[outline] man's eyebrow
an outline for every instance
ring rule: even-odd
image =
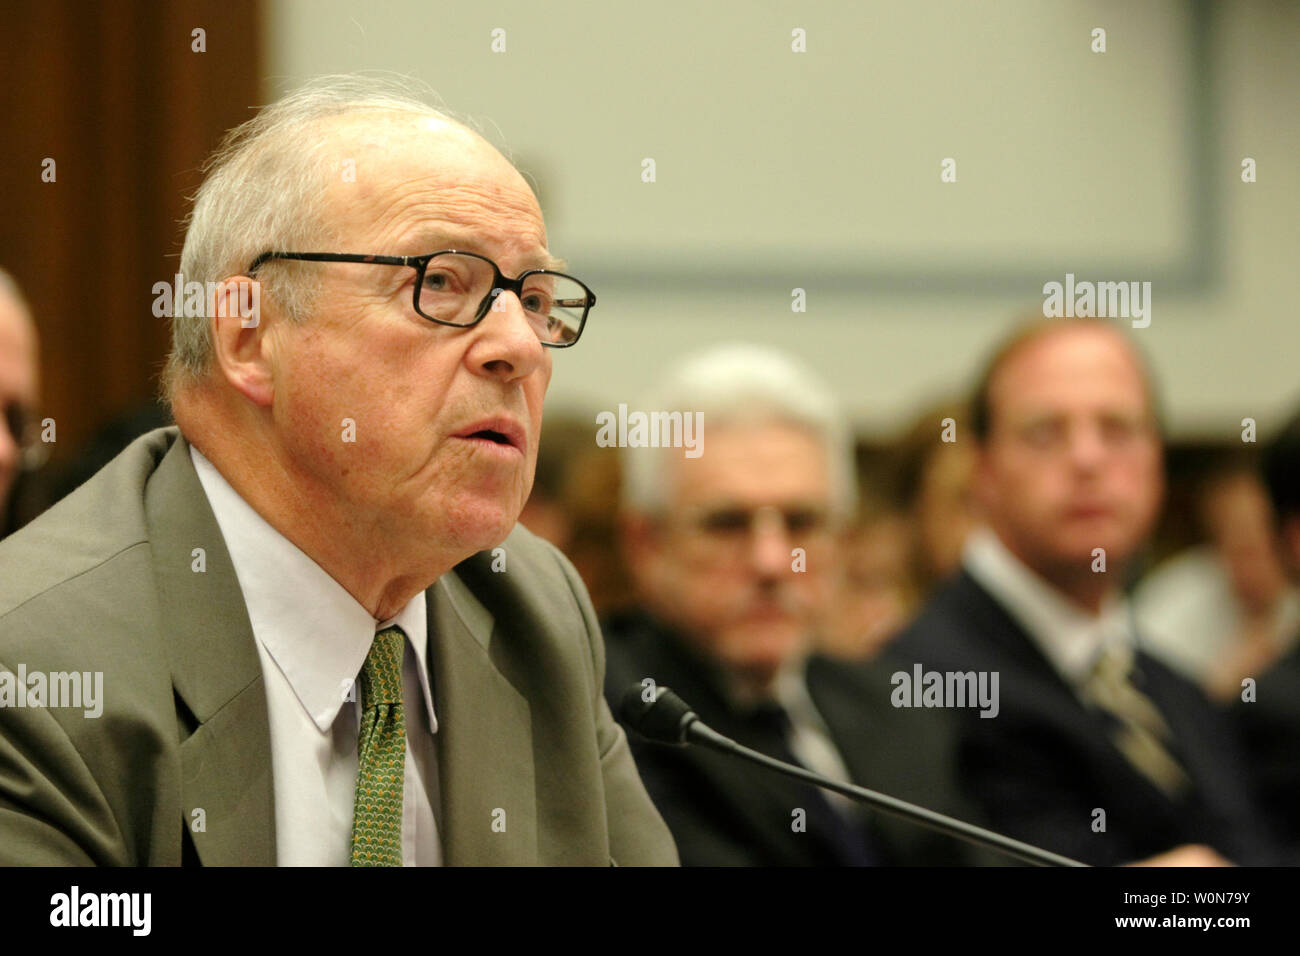
[[[403,244],[411,255],[419,255],[446,249],[453,249],[486,255],[482,247],[470,234],[447,231],[422,232]],[[523,264],[526,269],[539,268],[554,271],[566,271],[568,266],[566,261],[545,250],[525,257]]]

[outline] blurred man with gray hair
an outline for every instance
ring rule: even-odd
[[[532,484],[553,349],[576,344],[596,296],[550,254],[539,204],[520,173],[480,135],[390,83],[326,77],[270,106],[227,136],[197,196],[181,261],[185,281],[210,292],[204,316],[177,312],[165,385],[177,426],[147,433],[80,489],[0,547],[0,664],[30,674],[78,674],[103,691],[101,713],[47,700],[0,708],[0,863],[387,865],[466,864],[673,864],[677,856],[601,693],[604,647],[584,585],[561,553],[515,524]]]
[[[755,749],[943,811],[970,817],[953,799],[945,722],[937,713],[893,710],[888,662],[850,667],[813,653],[813,639],[840,570],[837,535],[854,508],[855,485],[850,432],[833,398],[811,372],[779,353],[755,345],[722,345],[689,357],[628,416],[694,416],[704,430],[695,447],[626,447],[621,539],[641,605],[612,616],[605,624],[608,646],[607,692],[614,701],[645,679],[677,691],[711,727]],[[843,799],[711,751],[669,748],[634,739],[633,746],[645,783],[676,839],[683,863],[691,865],[871,865],[967,862],[969,854],[953,842],[911,825],[870,815]]]

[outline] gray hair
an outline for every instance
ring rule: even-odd
[[[328,178],[339,175],[330,141],[310,128],[330,117],[369,111],[432,117],[469,129],[468,123],[425,102],[436,97],[429,89],[407,78],[332,74],[312,80],[229,131],[203,168],[207,175],[194,198],[179,267],[185,282],[214,283],[244,273],[251,261],[263,251],[367,251],[323,248],[340,239],[328,225],[324,207]],[[213,348],[207,319],[177,316],[172,319],[172,347],[163,379],[168,397],[181,382],[199,380],[210,368]],[[258,271],[263,295],[274,298],[289,322],[303,322],[319,293],[319,268],[313,263],[295,263],[292,271],[268,262],[265,273]]]
[[[667,378],[645,396],[639,408],[646,411],[702,412],[705,430],[734,424],[779,423],[803,427],[819,439],[826,449],[831,487],[831,511],[836,520],[849,519],[856,506],[857,491],[852,433],[836,399],[813,372],[781,352],[758,345],[735,343],[711,347],[686,357]],[[662,514],[670,506],[667,473],[670,454],[682,455],[681,451],[662,448],[623,448],[622,508],[646,514]]]

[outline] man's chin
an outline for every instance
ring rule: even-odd
[[[462,539],[464,547],[470,549],[471,553],[490,550],[502,545],[515,527],[515,521],[505,521],[488,526],[476,527]]]
[[[1055,568],[1057,574],[1066,577],[1076,577],[1116,571],[1124,567],[1135,551],[1134,545],[1127,541],[1118,541],[1099,536],[1093,539],[1079,542],[1053,552],[1048,560]]]
[[[740,630],[731,645],[735,650],[731,658],[736,665],[750,670],[775,672],[788,660],[800,652],[805,642],[801,635],[787,631],[773,632],[757,628]]]
[[[502,544],[514,529],[518,519],[518,513],[510,509],[478,506],[459,510],[449,515],[445,514],[438,517],[439,530],[435,535],[453,543],[457,550],[470,554],[494,548]]]

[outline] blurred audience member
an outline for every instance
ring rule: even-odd
[[[927,593],[959,568],[964,542],[977,520],[971,488],[974,459],[973,443],[961,439],[970,420],[964,403],[945,402],[920,415],[906,431],[896,447],[899,464],[898,485],[904,508],[911,521],[916,543],[913,551],[914,573],[922,593]]]
[[[1227,703],[1239,696],[1243,677],[1258,675],[1286,651],[1300,628],[1300,589],[1286,580],[1275,518],[1267,492],[1252,462],[1236,460],[1216,469],[1200,487],[1197,512],[1206,545],[1194,547],[1165,561],[1141,582],[1134,593],[1134,605],[1145,646],[1157,656],[1201,684],[1212,699]]]
[[[1239,696],[1234,708],[1247,747],[1252,780],[1262,802],[1278,826],[1287,847],[1287,863],[1300,863],[1300,647],[1294,647],[1271,667],[1256,676],[1252,687],[1238,685]],[[1269,445],[1263,459],[1263,475],[1277,519],[1285,568],[1293,581],[1300,582],[1300,414],[1296,414]]]
[[[3,414],[0,418],[0,537],[16,529],[17,519],[10,511],[11,497],[21,472],[30,463],[39,441],[39,424],[36,413],[39,391],[38,339],[34,320],[19,287],[9,273],[0,269],[0,410]]]
[[[1053,320],[1023,327],[998,349],[973,397],[970,430],[976,454],[974,487],[986,525],[967,540],[961,571],[935,596],[896,645],[909,659],[941,673],[973,671],[999,675],[999,712],[989,720],[973,709],[962,710],[961,782],[993,819],[994,829],[1092,864],[1105,865],[1144,860],[1153,864],[1191,865],[1270,862],[1273,849],[1245,784],[1243,759],[1230,728],[1195,687],[1138,648],[1120,585],[1126,567],[1155,522],[1163,491],[1162,448],[1153,385],[1135,349],[1118,329],[1103,320]]]
[[[14,279],[0,268],[0,410],[4,411],[0,428],[0,537],[15,531],[84,483],[136,438],[152,429],[172,423],[170,416],[160,404],[151,401],[109,421],[71,457],[45,463],[50,445],[41,440],[42,427],[37,411],[39,389],[38,338],[31,312]]]
[[[37,472],[29,473],[33,479],[24,485],[17,526],[30,521],[84,484],[137,438],[152,430],[172,423],[170,413],[160,404],[151,401],[112,418],[102,426],[68,459],[51,461]]]
[[[596,426],[592,417],[567,417],[544,423],[533,490],[519,521],[561,549],[575,566],[588,588],[595,610],[602,615],[630,603],[630,589],[625,568],[616,543],[616,525],[621,471],[616,448],[601,448],[595,444]]]
[[[618,448],[595,447],[588,430],[588,442],[578,448],[570,468],[570,508],[573,531],[568,554],[586,584],[597,614],[605,615],[636,603],[629,573],[618,545],[618,506],[622,476]]]
[[[590,431],[584,432],[582,424],[570,418],[557,417],[544,422],[539,443],[537,463],[532,490],[519,519],[527,528],[567,553],[573,533],[571,507],[568,500],[571,465],[577,446],[585,439],[590,443]]]
[[[891,668],[882,663],[847,665],[812,652],[812,639],[841,571],[835,534],[853,513],[854,481],[850,437],[834,401],[816,377],[780,354],[752,346],[724,346],[690,357],[639,410],[703,415],[702,454],[691,458],[680,448],[628,448],[624,477],[624,545],[642,606],[606,620],[607,692],[616,707],[629,686],[649,680],[679,693],[709,726],[757,750],[963,817],[949,774],[953,765],[945,714],[894,709],[889,702]],[[708,750],[654,745],[633,736],[633,752],[646,786],[674,835],[684,865],[850,865],[953,863],[971,859],[963,846],[919,827],[862,811],[862,807],[770,771]]]
[[[51,464],[46,480],[47,487],[45,507],[49,507],[81,486],[112,460],[137,438],[155,429],[173,424],[171,414],[165,406],[156,401],[148,401],[113,417],[97,429],[93,435],[67,463]]]
[[[877,502],[860,509],[859,517],[845,533],[842,554],[843,569],[825,622],[818,635],[818,647],[824,653],[844,660],[867,660],[878,654],[910,619],[916,605],[916,592],[911,572],[915,544],[912,524],[902,512],[882,502]]]

